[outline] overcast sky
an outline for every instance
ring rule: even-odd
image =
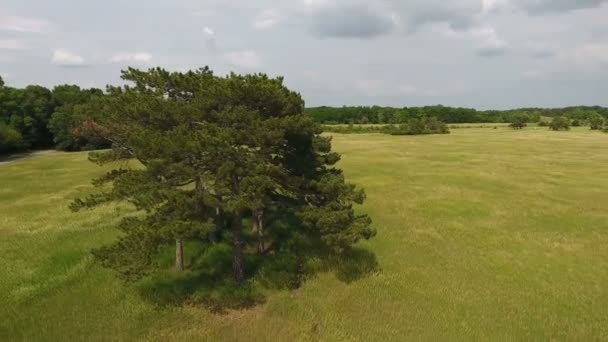
[[[302,93],[308,106],[327,105],[383,105],[406,106],[438,104],[497,109],[527,106],[608,105],[608,0],[293,0],[222,0],[113,0],[95,1],[73,0],[0,0],[0,73],[9,85],[41,84],[47,86],[66,83],[100,87],[119,83],[120,70],[128,66],[144,68],[158,65],[173,70],[186,70],[208,65],[217,73],[258,71],[285,76],[287,85]]]

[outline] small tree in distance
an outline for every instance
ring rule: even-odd
[[[604,127],[605,121],[603,117],[599,114],[597,112],[593,112],[589,117],[589,121],[591,130],[600,130]]]
[[[522,129],[527,126],[527,123],[529,119],[528,115],[524,113],[519,113],[514,116],[512,122],[509,126],[513,128],[514,129]]]
[[[556,131],[564,130],[565,131],[570,130],[570,122],[568,118],[563,116],[559,116],[559,117],[554,118],[550,124],[549,125],[550,129]]]

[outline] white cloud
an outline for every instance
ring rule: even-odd
[[[309,80],[319,80],[321,75],[320,74],[320,73],[314,70],[303,70],[301,73],[302,77]]]
[[[261,63],[260,62],[260,58],[258,54],[255,50],[244,50],[240,51],[235,51],[225,54],[225,58],[230,65],[241,68],[250,69],[255,69],[259,67]]]
[[[215,36],[215,32],[212,28],[208,27],[204,27],[203,29],[204,39],[206,44],[212,52],[216,52],[219,50],[217,41],[216,40]]]
[[[110,58],[110,62],[115,63],[149,63],[152,59],[152,55],[146,52],[122,52],[114,55]]]
[[[411,84],[403,84],[399,86],[398,89],[401,94],[410,95],[415,94],[417,91],[417,87]]]
[[[204,34],[208,36],[214,36],[215,34],[214,30],[208,27],[204,27],[203,30]]]
[[[580,65],[590,66],[599,65],[603,65],[608,66],[608,44],[598,43],[591,43],[580,46],[569,51],[564,51],[560,54],[560,58],[565,61]]]
[[[0,50],[25,50],[29,48],[27,46],[23,41],[19,40],[11,39],[7,39],[5,40],[0,40]]]
[[[541,77],[543,73],[543,72],[537,69],[530,69],[532,70],[527,70],[521,73],[524,78],[531,79],[537,79]]]
[[[253,28],[260,30],[266,30],[271,29],[277,26],[281,22],[282,18],[281,14],[277,10],[273,9],[268,9],[259,13],[253,23]]]
[[[216,11],[208,9],[206,10],[200,10],[192,12],[192,16],[197,17],[209,17],[213,16],[217,14]]]
[[[28,32],[37,33],[44,33],[50,31],[51,25],[48,21],[36,18],[19,16],[8,14],[0,14],[0,31]]]
[[[368,96],[375,96],[381,94],[384,83],[382,80],[374,79],[365,79],[363,80],[355,80],[353,84],[353,88],[357,91],[364,94]]]
[[[448,27],[443,31],[445,36],[450,38],[467,40],[471,41],[478,55],[486,57],[492,57],[504,54],[508,51],[508,43],[499,36],[494,28],[485,26],[476,26],[467,30],[461,31],[454,30],[450,27]]]
[[[63,66],[85,66],[85,59],[81,56],[64,49],[55,49],[52,59],[52,62],[58,65]]]

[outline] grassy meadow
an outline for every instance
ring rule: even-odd
[[[333,273],[323,273],[304,283],[300,290],[272,292],[264,303],[251,309],[217,314],[195,306],[157,307],[140,295],[136,286],[125,287],[112,272],[94,263],[89,251],[117,238],[112,226],[128,209],[124,206],[107,206],[95,211],[72,213],[67,209],[70,200],[91,190],[90,179],[104,170],[87,161],[86,153],[53,153],[0,164],[0,341],[148,340],[275,341],[498,340],[608,340],[608,135],[579,128],[566,132],[552,132],[547,129],[532,127],[519,131],[500,126],[496,129],[456,128],[450,135],[394,136],[376,134],[334,135],[334,148],[344,156],[340,164],[350,181],[365,187],[368,198],[361,210],[370,214],[379,235],[360,246],[375,254],[380,270],[355,281],[347,281]]]

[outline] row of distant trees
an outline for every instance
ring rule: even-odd
[[[525,117],[526,123],[538,122],[543,117],[552,117],[565,116],[571,120],[586,121],[596,114],[608,119],[608,108],[596,106],[582,106],[550,109],[544,108],[526,108],[500,111],[494,110],[481,111],[469,108],[462,108],[437,105],[435,106],[413,107],[405,107],[401,108],[373,106],[369,107],[323,107],[307,108],[306,113],[311,116],[318,122],[325,124],[397,124],[406,123],[412,119],[421,119],[427,117],[434,117],[438,120],[445,123],[512,123],[518,118]]]
[[[75,85],[63,85],[57,86],[52,89],[37,85],[31,85],[21,88],[7,86],[0,76],[0,153],[8,153],[31,149],[56,148],[69,151],[94,149],[108,147],[109,143],[104,140],[91,140],[78,136],[75,131],[90,115],[86,110],[87,104],[95,99],[104,95],[101,89],[85,89]]]
[[[50,89],[37,85],[31,85],[21,88],[6,86],[0,76],[0,154],[16,152],[23,150],[53,148],[68,151],[90,150],[110,147],[107,140],[88,137],[79,133],[84,125],[90,124],[89,119],[96,114],[89,111],[91,101],[97,101],[104,96],[104,90],[93,88],[82,88],[76,85],[60,85]],[[305,109],[305,113],[310,116],[317,122],[325,124],[382,124],[409,125],[416,120],[424,120],[434,118],[443,123],[508,123],[521,122],[520,126],[527,123],[540,122],[543,117],[566,117],[573,126],[589,124],[592,128],[598,126],[600,121],[608,119],[608,108],[596,106],[592,107],[581,106],[551,109],[535,108],[528,108],[500,111],[480,111],[469,108],[460,108],[439,105],[433,106],[396,108],[375,106],[367,107],[318,107]]]
[[[593,130],[602,130],[608,127],[605,127],[607,120],[600,114],[594,111],[591,111],[586,114],[584,118],[580,118],[572,119],[567,116],[558,116],[548,120],[546,118],[542,118],[538,123],[539,126],[544,127],[548,127],[553,130],[557,131],[562,130],[569,130],[571,126],[576,127],[587,125]],[[519,113],[514,116],[509,126],[516,129],[522,129],[527,126],[531,119],[524,113]]]

